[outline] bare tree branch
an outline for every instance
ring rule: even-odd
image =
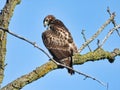
[[[34,81],[41,78],[51,71],[59,68],[57,66],[53,61],[50,61],[46,63],[45,64],[39,67],[38,67],[34,70],[28,74],[22,76],[10,83],[1,89],[2,90],[19,90],[25,86],[26,85],[33,82]],[[98,61],[103,59],[107,59],[110,60],[108,59],[113,59],[117,56],[120,56],[120,49],[116,49],[112,52],[108,52],[103,50],[103,49],[100,48],[94,51],[95,52],[90,52],[86,54],[83,55],[77,54],[73,56],[73,61],[74,65],[78,65],[79,63],[79,65],[84,63],[88,61]]]
[[[120,24],[114,27],[114,28],[110,30],[103,40],[100,46],[99,45],[100,49],[107,40],[110,36],[110,34],[111,36],[114,31],[119,29],[120,28]]]
[[[20,0],[6,0],[6,3],[3,9],[1,10],[0,15],[0,27],[2,27],[6,29],[7,28],[8,28],[10,20],[13,14],[15,7],[19,2],[20,4]],[[2,83],[4,75],[4,68],[5,64],[4,66],[6,51],[6,40],[7,42],[6,37],[7,36],[5,32],[0,30],[0,85]]]
[[[117,25],[114,19],[113,18],[112,22],[115,28]],[[107,6],[107,11],[111,17],[111,15],[110,8],[108,7]],[[117,31],[119,38],[120,36],[120,34],[118,29],[116,29],[116,33]]]
[[[86,43],[87,40],[84,33],[85,30],[82,30],[81,34],[83,35],[83,39],[85,40]],[[87,45],[89,50],[92,51],[89,45],[90,44]]]
[[[52,59],[50,55],[47,53],[34,42],[31,41],[21,36],[14,33],[7,29],[5,29],[1,27],[0,28],[0,29],[4,31],[5,32],[7,32],[13,36],[14,36],[28,43],[32,45],[41,51],[48,56],[48,58]]]
[[[115,15],[114,12],[109,19],[102,25],[92,37],[83,44],[82,45],[78,51],[79,53],[91,42],[99,35],[110,22],[114,19]]]

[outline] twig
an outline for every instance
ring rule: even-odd
[[[98,38],[97,43],[98,48],[100,45],[100,40]]]
[[[81,75],[85,76],[85,78],[90,78],[96,81],[102,85],[106,87],[107,87],[107,84],[106,84],[99,80],[94,77],[91,76],[82,72],[75,70],[74,69],[75,72]],[[65,67],[69,69],[74,70],[72,68],[65,65],[64,66]],[[59,65],[63,66],[62,64]]]
[[[98,36],[109,23],[114,19],[115,15],[114,12],[109,19],[102,25],[92,37],[83,44],[82,45],[80,48],[81,49],[78,49],[79,54],[90,42],[91,42]]]
[[[106,41],[110,36],[116,29],[120,28],[120,24],[114,27],[114,28],[110,30],[103,40],[100,46],[98,47],[101,48]]]
[[[0,29],[6,32],[7,32],[13,36],[14,36],[22,40],[27,42],[35,47],[40,50],[51,59],[52,58],[48,55],[50,54],[48,54],[41,48],[34,42],[31,41],[21,36],[14,33],[7,29],[1,28],[0,26]]]
[[[60,65],[64,67],[72,70],[81,75],[85,76],[86,78],[90,78],[96,81],[102,85],[106,87],[106,84],[105,84],[99,80],[91,76],[81,72],[73,69],[70,67],[60,63],[56,61],[49,56],[49,54],[48,54],[34,42],[30,41],[27,39],[23,37],[12,32],[7,29],[1,28],[0,26],[0,29],[6,32],[7,32],[12,35],[22,40],[27,42],[35,47],[40,50],[52,60],[52,61],[58,65]]]
[[[114,26],[115,28],[117,25],[114,19],[113,18],[112,23]],[[107,11],[110,16],[111,16],[111,13],[109,7],[107,7]],[[116,33],[117,31],[119,38],[120,36],[120,34],[118,29],[116,29]]]
[[[82,30],[81,34],[83,35],[83,39],[85,40],[86,43],[87,40],[84,33],[85,30]],[[89,50],[90,50],[90,53],[92,51],[89,45],[90,44],[87,45]]]

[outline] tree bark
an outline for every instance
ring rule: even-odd
[[[20,90],[22,88],[26,85],[29,85],[27,84],[34,82],[32,81],[36,81],[36,80],[41,78],[51,71],[59,68],[57,66],[53,61],[50,61],[48,62],[43,65],[39,67],[38,67],[34,70],[28,74],[22,76],[10,83],[1,89],[2,90]],[[110,62],[110,60],[114,61],[116,56],[120,56],[120,50],[118,49],[116,49],[112,52],[104,51],[104,50],[100,48],[92,52],[90,52],[88,53],[83,55],[77,54],[73,56],[73,64],[76,65],[84,64],[85,62],[92,61],[97,61],[105,59],[107,60],[107,58]]]
[[[7,0],[5,5],[3,9],[1,10],[0,17],[0,27],[2,27],[6,29],[8,28],[10,20],[12,16],[16,5],[20,3],[20,0]],[[6,48],[6,42],[7,38],[6,40],[7,35],[6,32],[5,32],[1,30],[0,31],[0,85],[2,83],[4,76],[4,71],[5,63],[3,62],[5,62]]]

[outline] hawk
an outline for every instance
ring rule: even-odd
[[[72,57],[74,53],[77,53],[77,48],[74,42],[73,43],[73,39],[70,32],[69,31],[63,23],[63,22],[58,19],[56,19],[53,15],[49,15],[45,17],[43,21],[44,27],[48,26],[47,27],[47,30],[42,33],[42,39],[44,44],[53,57],[54,60],[60,63],[70,67],[73,68],[72,65]],[[74,74],[74,71],[70,69],[68,69],[68,73],[72,74],[70,75]]]

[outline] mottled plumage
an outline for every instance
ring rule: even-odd
[[[77,48],[74,43],[73,40],[73,39],[70,33],[66,27],[61,21],[57,19],[52,15],[47,15],[49,16],[46,16],[43,22],[44,24],[44,26],[48,26],[46,32],[45,30],[42,34],[43,43],[44,43],[46,47],[49,51],[53,57],[53,59],[72,68],[72,57],[74,53],[77,53]],[[68,68],[68,72],[71,74],[74,74],[74,71],[69,69]]]

